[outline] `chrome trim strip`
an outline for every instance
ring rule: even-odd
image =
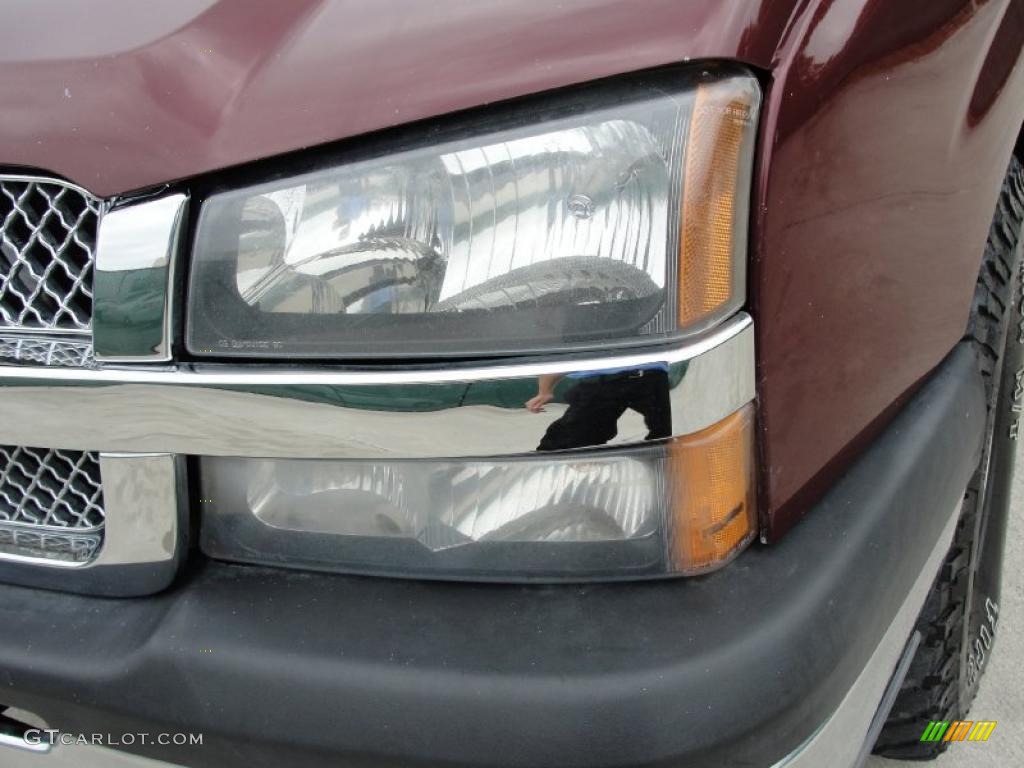
[[[97,243],[93,293],[93,333],[96,359],[104,362],[166,362],[172,360],[174,275],[189,198],[183,193],[168,196],[110,210],[101,218]]]
[[[954,509],[926,562],[900,609],[868,662],[835,711],[802,746],[776,764],[771,768],[820,768],[827,765],[836,768],[858,768],[871,749],[863,749],[876,713],[913,630],[918,616],[952,541],[960,511],[959,502]]]
[[[583,372],[611,368],[631,368],[662,362],[670,364],[693,361],[752,330],[753,324],[749,315],[741,312],[708,332],[673,347],[662,347],[625,354],[577,357],[537,361],[468,366],[451,364],[401,369],[300,368],[282,363],[266,367],[250,364],[226,365],[200,364],[191,368],[165,367],[158,369],[106,366],[102,371],[90,371],[30,368],[10,369],[0,366],[0,386],[8,386],[8,378],[51,380],[61,383],[116,384],[158,384],[200,386],[293,386],[301,385],[360,386],[428,385],[533,378],[541,374]]]
[[[98,533],[104,531],[104,525],[75,528],[64,526],[35,524],[11,521],[1,521],[0,527],[10,530],[14,529],[32,533],[47,534],[86,535]]]
[[[75,340],[85,341],[91,339],[93,333],[88,330],[53,328],[49,329],[35,328],[27,328],[15,326],[0,326],[0,336],[13,336],[28,337],[40,340],[47,340],[51,337],[60,337],[62,341]]]
[[[550,404],[543,413],[529,413],[522,405],[536,390],[536,378],[542,374],[569,374],[664,364],[668,369],[672,435],[690,434],[712,425],[755,398],[753,321],[743,312],[707,334],[672,348],[596,357],[484,366],[413,368],[398,371],[264,368],[208,366],[174,369],[77,370],[0,366],[0,441],[18,445],[44,436],[49,447],[113,451],[288,458],[409,458],[485,456],[532,452],[547,428],[560,417],[566,406]],[[640,415],[628,410],[619,422],[615,444],[643,441],[648,431]]]

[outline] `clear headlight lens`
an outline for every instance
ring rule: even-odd
[[[749,405],[701,433],[625,449],[476,460],[353,461],[204,458],[201,464],[202,498],[206,500],[202,547],[208,554],[224,559],[362,573],[501,580],[624,578],[703,572],[725,563],[752,539],[756,531],[753,454],[753,407]]]
[[[749,175],[759,96],[756,80],[745,74],[717,71],[663,78],[603,85],[547,100],[551,106],[510,114],[505,127],[473,126],[433,144],[208,197],[201,210],[192,265],[187,341],[191,353],[323,357],[497,354],[634,343],[696,331],[733,312],[742,303]]]

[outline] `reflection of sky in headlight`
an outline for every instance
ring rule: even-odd
[[[270,527],[342,535],[401,537],[414,539],[434,551],[474,541],[622,541],[652,534],[659,524],[661,508],[657,495],[662,486],[660,461],[616,459],[558,461],[480,462],[406,462],[254,461],[248,484],[247,501],[254,515]]]
[[[246,202],[246,211],[272,203],[280,213],[262,227],[262,239],[241,235],[237,285],[245,300],[267,311],[419,312],[509,306],[547,296],[577,296],[567,303],[592,303],[652,294],[665,286],[670,174],[664,151],[646,127],[632,120],[615,119],[435,155],[409,152],[405,162],[366,162],[344,168],[313,182],[267,193]],[[593,270],[602,263],[617,262],[618,270]],[[565,260],[548,270],[528,268]],[[267,240],[274,230],[277,246]]]

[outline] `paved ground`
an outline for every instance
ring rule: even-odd
[[[1000,611],[998,637],[991,664],[985,675],[970,714],[973,719],[996,720],[998,724],[989,741],[981,744],[962,743],[952,745],[944,756],[932,764],[938,768],[1006,768],[1010,766],[1024,766],[1024,454],[1019,452],[1014,484],[1011,519],[1008,535]],[[898,768],[915,764],[872,758],[866,768]]]
[[[1024,455],[1018,457],[1001,606],[998,639],[993,658],[971,712],[973,718],[999,721],[989,743],[956,743],[933,765],[937,768],[1005,768],[1009,766],[1024,766]],[[106,751],[62,746],[49,756],[35,756],[9,750],[0,755],[0,764],[5,768],[142,768],[158,764]],[[866,768],[899,768],[916,764],[871,758]]]

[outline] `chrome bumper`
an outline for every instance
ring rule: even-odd
[[[549,405],[545,413],[530,413],[522,407],[539,374],[567,374],[665,364],[669,372],[672,434],[686,435],[710,426],[754,399],[754,334],[750,317],[742,313],[706,335],[671,348],[636,353],[519,364],[431,367],[389,371],[236,367],[212,365],[158,369],[141,367],[96,370],[0,366],[0,442],[70,449],[195,455],[316,458],[378,458],[475,457],[532,452],[548,426],[561,416],[561,406]],[[641,419],[627,414],[620,424],[617,444],[643,441],[646,430]]]
[[[100,452],[102,481],[107,502],[105,541],[94,559],[85,563],[64,563],[0,552],[0,581],[111,595],[138,595],[167,587],[181,563],[187,533],[188,503],[184,456],[221,456],[281,458],[463,458],[531,453],[567,406],[551,403],[539,414],[523,407],[536,389],[538,376],[549,374],[601,376],[606,371],[666,370],[672,436],[688,435],[712,426],[755,398],[753,323],[743,312],[709,332],[676,345],[637,352],[524,362],[465,365],[449,364],[393,369],[308,368],[208,365],[101,364],[93,368],[0,365],[0,444]],[[628,411],[620,418],[614,444],[643,443],[649,430],[640,414]]]

